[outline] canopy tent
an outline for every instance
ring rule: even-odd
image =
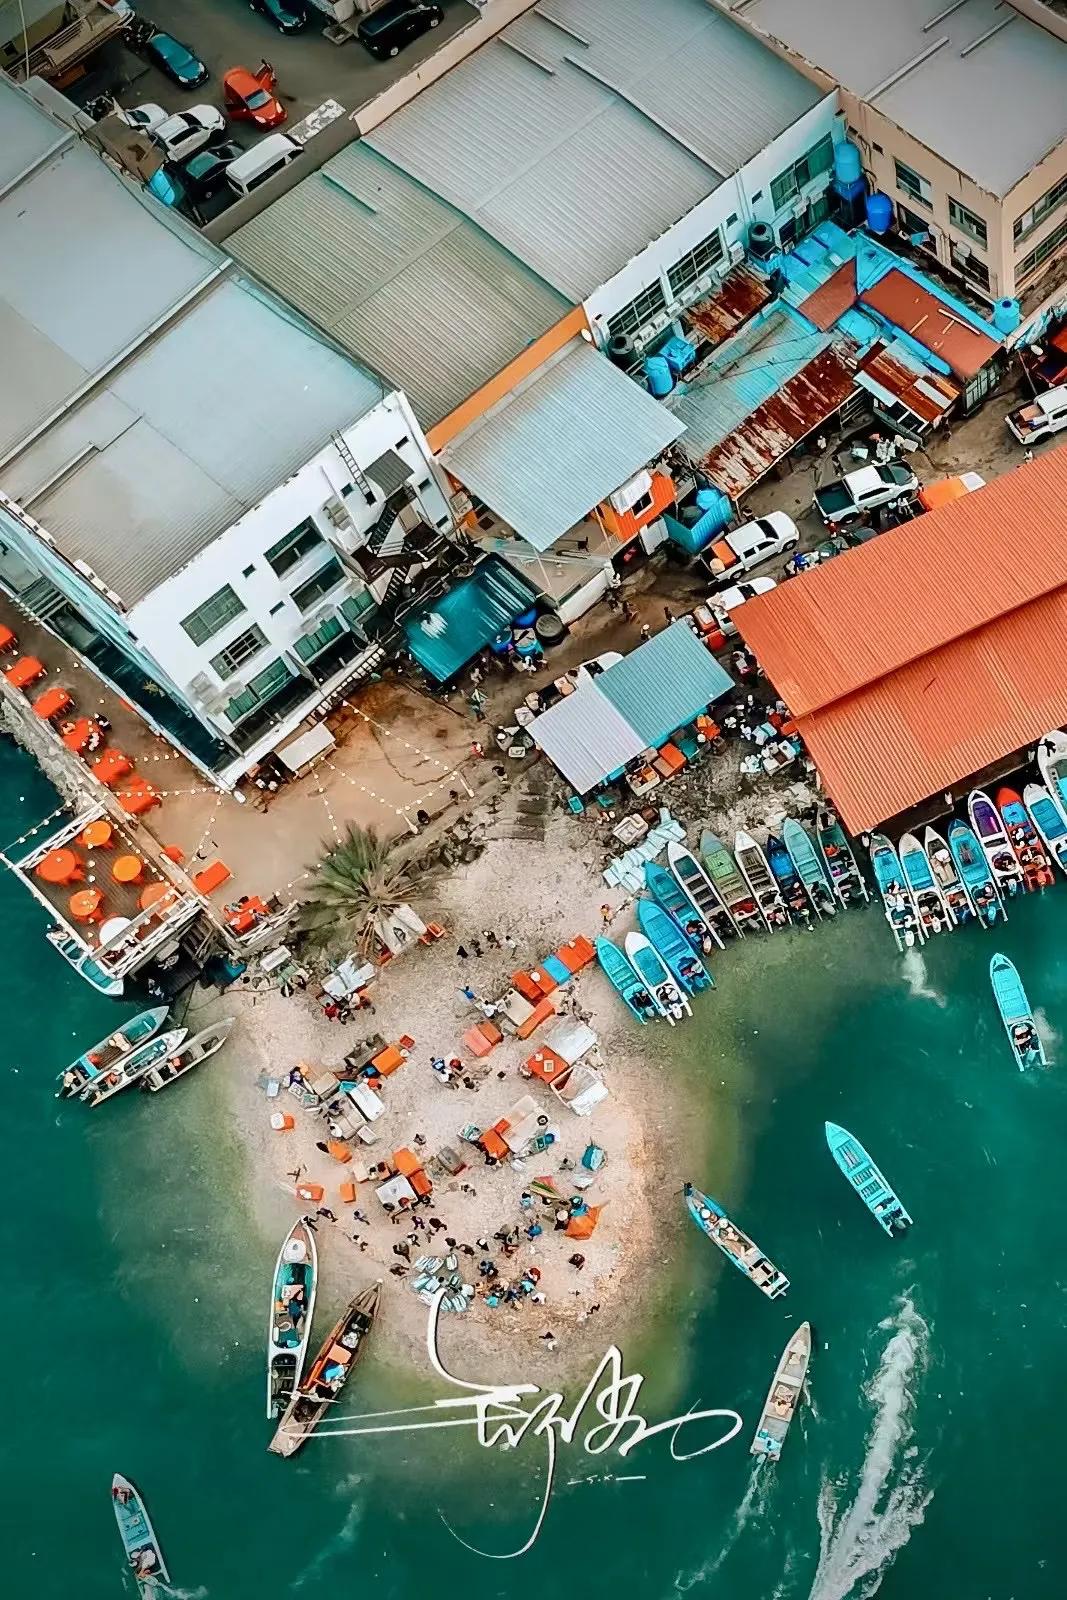
[[[409,649],[425,670],[440,683],[454,676],[463,666],[534,605],[538,592],[503,560],[491,554],[479,563],[474,572],[428,605],[415,610],[403,623]]]

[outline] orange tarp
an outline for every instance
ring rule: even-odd
[[[565,1235],[571,1238],[583,1240],[591,1237],[598,1224],[600,1212],[602,1207],[589,1207],[584,1214],[573,1217],[568,1223],[565,1230]]]
[[[432,1182],[424,1169],[420,1168],[410,1174],[409,1179],[412,1188],[420,1199],[432,1193],[433,1187]]]
[[[555,1009],[550,1000],[546,998],[541,1000],[534,1008],[529,1017],[516,1029],[517,1037],[521,1039],[526,1039],[546,1020],[555,1014]]]
[[[481,1137],[480,1143],[486,1153],[500,1159],[506,1158],[508,1154],[508,1147],[495,1129],[487,1129]]]
[[[528,971],[517,971],[511,975],[511,982],[516,991],[532,1004],[539,1002],[543,996],[544,992],[535,978]]]
[[[526,1068],[536,1077],[547,1084],[567,1068],[567,1062],[549,1047],[544,1047],[532,1055],[525,1063]]]
[[[558,949],[555,953],[558,959],[573,973],[577,973],[595,960],[595,946],[584,936],[579,935]]]
[[[406,1059],[396,1046],[390,1045],[373,1058],[371,1063],[382,1076],[389,1076],[401,1066]]]
[[[489,1054],[493,1046],[480,1027],[476,1025],[466,1031],[463,1035],[463,1042],[467,1050],[477,1057],[483,1057]]]
[[[401,1147],[393,1153],[393,1163],[397,1172],[409,1178],[420,1168],[421,1162],[411,1149],[407,1147]]]

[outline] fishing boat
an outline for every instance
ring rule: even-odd
[[[766,857],[772,874],[778,886],[790,918],[796,925],[811,928],[813,905],[789,853],[781,839],[774,835],[768,835]]]
[[[1067,815],[1067,734],[1055,728],[1043,736],[1038,742],[1036,753],[1037,764],[1042,780],[1054,799]]]
[[[707,954],[714,945],[723,948],[723,941],[693,904],[674,875],[655,862],[646,862],[644,872],[646,889],[667,914],[672,917],[695,951]]]
[[[789,1280],[759,1249],[750,1237],[745,1234],[716,1202],[687,1182],[683,1191],[689,1212],[697,1226],[715,1243],[725,1256],[769,1298],[777,1298],[785,1294],[789,1286]]]
[[[1007,920],[1007,913],[984,851],[971,827],[960,820],[953,820],[949,825],[947,838],[950,852],[968,892],[977,917],[983,926],[991,926],[1000,916]]]
[[[996,953],[990,961],[990,978],[994,995],[1009,1042],[1020,1070],[1048,1064],[1046,1052],[1032,1011],[1016,967],[1006,956]]]
[[[685,993],[694,994],[713,986],[713,980],[700,958],[695,954],[675,923],[659,905],[642,896],[637,903],[638,920],[641,930],[648,938],[666,963],[679,986]]]
[[[876,884],[882,897],[885,914],[899,951],[925,941],[925,932],[911,893],[906,883],[897,853],[891,842],[884,834],[871,834],[869,849]]]
[[[825,1122],[825,1130],[828,1146],[838,1166],[884,1231],[891,1236],[912,1226],[912,1220],[896,1194],[859,1141],[845,1129],[831,1122]]]
[[[598,961],[607,978],[633,1014],[641,1023],[646,1023],[659,1013],[645,985],[635,974],[630,962],[612,941],[605,936],[596,938],[595,947]]]
[[[747,931],[760,928],[765,925],[762,914],[750,888],[742,876],[732,855],[723,843],[706,829],[701,835],[700,854],[706,871],[728,910],[740,936],[744,937]]]
[[[772,931],[788,925],[789,915],[764,851],[750,834],[743,830],[736,833],[734,855],[740,872],[758,906],[765,925]]]
[[[1020,892],[1025,887],[1022,869],[1006,833],[1001,817],[989,796],[982,790],[973,790],[968,798],[968,812],[972,828],[982,847],[1002,898],[1006,899]]]
[[[110,998],[120,998],[125,990],[123,980],[108,973],[88,955],[83,946],[59,926],[52,926],[46,932],[46,940],[81,977],[100,993]]]
[[[787,1344],[776,1369],[750,1449],[751,1454],[778,1460],[787,1433],[801,1399],[810,1360],[812,1343],[810,1323],[804,1322],[794,1333]]]
[[[995,803],[1003,822],[1008,841],[1021,868],[1025,887],[1031,891],[1046,888],[1054,882],[1054,875],[1051,860],[1019,793],[1007,787],[1001,787],[995,794]]]
[[[317,1249],[314,1234],[304,1217],[294,1224],[279,1250],[274,1272],[267,1342],[267,1417],[272,1420],[288,1405],[301,1379],[311,1329],[318,1277]]]
[[[897,847],[902,873],[919,915],[925,936],[951,930],[955,925],[955,919],[946,902],[935,877],[924,847],[913,833],[905,833],[901,838]]]
[[[647,936],[639,932],[630,932],[625,936],[624,945],[625,953],[636,975],[642,982],[658,1013],[667,1019],[672,1026],[685,1015],[693,1015],[688,999],[675,982],[668,967]]]
[[[928,826],[924,834],[923,843],[930,869],[944,901],[956,923],[960,925],[973,919],[976,913],[970,892],[961,875],[946,841],[932,826]]]
[[[339,1397],[352,1371],[364,1354],[379,1307],[382,1287],[379,1281],[355,1296],[331,1330],[302,1383],[294,1393],[281,1418],[268,1448],[272,1452],[287,1459],[296,1453]]]
[[[693,852],[677,841],[671,840],[667,846],[667,857],[670,870],[694,910],[704,921],[719,946],[723,947],[724,937],[736,936],[737,930],[732,917],[707,873]]]
[[[159,1006],[142,1012],[92,1046],[68,1066],[58,1077],[57,1096],[69,1098],[78,1096],[88,1083],[109,1070],[113,1064],[137,1046],[152,1038],[162,1026],[168,1016],[168,1006]]]
[[[866,902],[870,899],[869,891],[848,838],[836,814],[830,808],[824,807],[818,810],[816,831],[820,854],[838,900],[843,907],[852,904],[858,895]]]
[[[112,1500],[120,1535],[129,1564],[143,1600],[156,1600],[162,1586],[169,1586],[170,1576],[143,1499],[133,1484],[121,1474],[115,1474],[112,1483]]]
[[[837,905],[833,889],[820,856],[810,836],[798,820],[788,817],[782,824],[782,841],[804,886],[813,907],[820,916],[831,916],[836,913]]]
[[[1067,816],[1045,786],[1031,783],[1024,787],[1023,800],[1035,828],[1044,842],[1051,857],[1067,874]]]
[[[151,1093],[157,1093],[216,1053],[226,1041],[235,1023],[236,1018],[227,1018],[202,1030],[192,1038],[185,1041],[180,1050],[149,1068],[141,1079],[141,1089]]]
[[[175,1028],[155,1037],[126,1055],[106,1073],[88,1083],[79,1096],[82,1102],[94,1107],[136,1083],[153,1066],[176,1053],[188,1034],[186,1028]]]

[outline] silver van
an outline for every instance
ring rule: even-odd
[[[246,196],[288,165],[302,153],[302,147],[283,133],[273,133],[258,141],[254,146],[226,167],[226,180],[239,196]]]

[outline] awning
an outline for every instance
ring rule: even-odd
[[[365,469],[366,474],[383,493],[387,497],[408,482],[412,475],[412,468],[393,450],[388,450]]]
[[[506,401],[484,416],[442,452],[442,462],[464,486],[540,552],[546,550],[683,433],[684,424],[591,345],[579,337]]]
[[[335,746],[336,739],[325,722],[322,722],[278,747],[277,754],[290,771],[299,773],[317,758]]]
[[[597,684],[602,694],[629,724],[641,741],[640,748],[656,747],[733,687],[733,681],[685,622],[674,622],[598,676]]]
[[[439,682],[445,682],[535,603],[537,591],[500,558],[491,554],[480,563],[472,574],[429,605],[415,611],[403,624],[408,647],[420,664]]]

